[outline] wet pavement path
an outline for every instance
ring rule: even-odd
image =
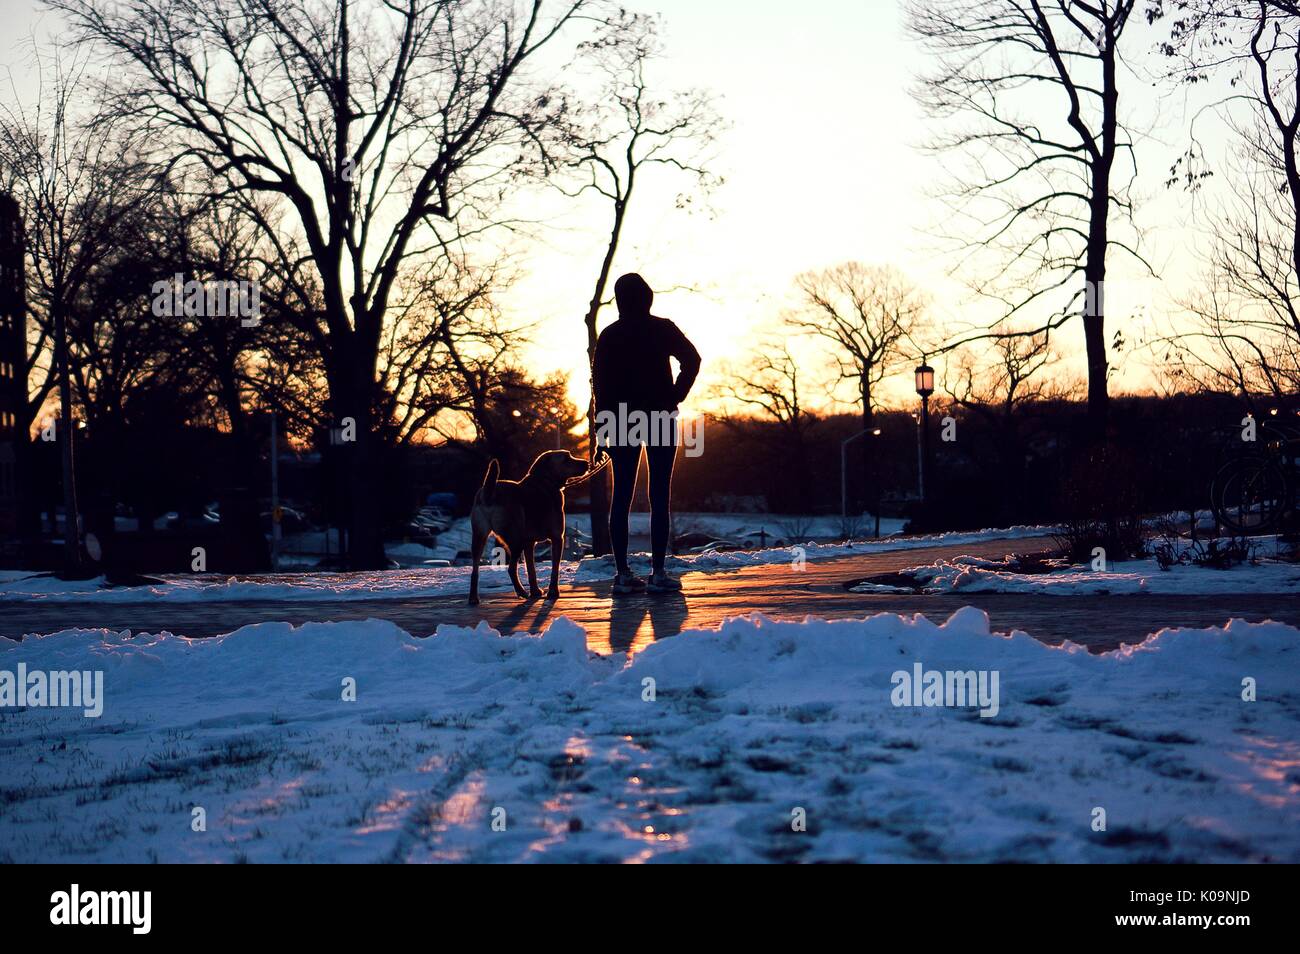
[[[926,615],[939,622],[962,606],[973,605],[988,612],[994,631],[1021,629],[1050,644],[1068,638],[1099,652],[1137,641],[1166,626],[1206,627],[1238,617],[1254,622],[1271,619],[1300,626],[1300,595],[1173,595],[1055,596],[979,593],[934,596],[850,593],[845,582],[964,554],[995,558],[1012,551],[1025,552],[1050,548],[1050,538],[996,541],[858,555],[808,562],[801,572],[786,564],[684,574],[682,594],[611,597],[609,582],[564,586],[559,601],[520,602],[511,592],[487,591],[480,606],[467,607],[463,596],[277,602],[259,601],[158,604],[0,602],[0,636],[14,637],[78,627],[173,633],[199,638],[224,633],[247,624],[271,620],[294,622],[387,619],[416,636],[429,635],[441,624],[474,625],[483,619],[500,631],[538,631],[551,620],[565,615],[587,628],[591,648],[601,652],[634,650],[687,628],[714,627],[729,617],[756,612],[781,619],[861,617],[883,612]]]

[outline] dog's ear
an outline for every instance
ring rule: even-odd
[[[567,477],[563,470],[568,454],[564,451],[548,451],[541,454],[534,462],[531,471],[536,473],[543,480],[549,483],[563,484]]]

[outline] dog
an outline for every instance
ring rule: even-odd
[[[495,458],[489,463],[482,486],[476,494],[471,512],[472,548],[473,560],[468,604],[477,606],[480,558],[489,535],[495,536],[507,551],[509,579],[520,599],[538,599],[542,594],[538,587],[533,548],[544,539],[549,541],[551,552],[551,577],[546,599],[558,599],[558,570],[565,539],[565,515],[564,490],[567,482],[587,473],[587,462],[563,450],[554,450],[540,454],[520,481],[499,480],[500,464]],[[519,580],[518,563],[520,555],[524,556],[531,589],[526,593]]]

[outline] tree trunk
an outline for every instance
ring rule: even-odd
[[[1105,443],[1108,414],[1107,365],[1104,317],[1100,315],[1085,316],[1084,323],[1088,370],[1087,420],[1089,440],[1096,444]]]
[[[1083,317],[1088,375],[1087,429],[1090,445],[1099,446],[1105,444],[1108,413],[1108,369],[1105,327],[1105,287],[1108,234],[1110,155],[1103,151],[1102,158],[1094,163],[1090,207],[1088,240],[1084,268],[1085,284],[1085,308]]]
[[[609,532],[610,480],[611,468],[607,468],[590,479],[588,483],[590,507],[592,542],[592,556],[601,556],[610,553],[612,549]]]
[[[609,529],[609,507],[610,503],[609,476],[612,470],[608,468],[588,481],[592,551],[592,556],[602,556],[612,552]],[[596,319],[601,294],[608,271],[606,265],[593,302],[585,320],[588,342],[589,367],[594,368],[594,358],[597,338]],[[593,392],[588,409],[588,461],[594,464],[597,454],[594,385],[593,375]]]
[[[1087,407],[1087,435],[1090,446],[1098,447],[1105,444],[1108,419],[1108,367],[1105,325],[1105,288],[1107,232],[1106,213],[1108,186],[1101,186],[1100,201],[1093,199],[1088,247],[1085,264],[1086,299],[1092,303],[1086,307],[1083,318],[1088,376]]]
[[[346,565],[353,570],[386,569],[380,508],[377,496],[381,491],[375,479],[379,455],[382,450],[378,436],[374,432],[372,416],[374,376],[368,362],[353,353],[346,353],[329,365],[331,405],[335,412],[332,427],[345,429],[344,442],[337,448],[343,459],[344,479],[348,500],[344,523],[348,539]]]
[[[1088,367],[1088,404],[1087,419],[1089,443],[1094,447],[1104,446],[1106,440],[1108,419],[1108,368],[1105,329],[1105,297],[1106,259],[1108,247],[1108,219],[1110,208],[1110,177],[1116,151],[1118,124],[1118,95],[1116,37],[1109,23],[1101,47],[1103,89],[1100,151],[1093,155],[1088,238],[1085,262],[1086,291],[1093,304],[1085,310],[1084,321],[1086,354]]]
[[[610,237],[584,321],[587,333],[589,368],[592,372],[592,395],[588,411],[588,447],[589,461],[594,462],[596,454],[596,435],[594,381],[594,364],[597,340],[597,319],[620,239],[626,211],[635,182],[636,165],[628,170],[626,189],[614,202],[614,213]],[[602,556],[612,551],[609,533],[609,481],[612,470],[608,469],[599,476],[589,481],[591,528],[593,556]]]
[[[357,441],[349,450],[348,471],[348,486],[351,499],[348,541],[348,565],[355,570],[385,569],[388,565],[383,546],[383,532],[381,512],[376,495],[378,490],[373,479],[372,455],[379,451],[377,436],[369,432],[370,416],[368,413],[357,419]]]

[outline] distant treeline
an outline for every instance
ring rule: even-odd
[[[871,473],[864,474],[859,441],[871,440],[873,470],[878,467],[879,492],[887,514],[920,517],[918,527],[957,529],[1059,520],[1074,516],[1081,505],[1105,495],[1114,506],[1145,512],[1209,507],[1209,486],[1229,440],[1239,439],[1244,405],[1229,396],[1115,397],[1107,464],[1092,476],[1081,458],[1088,452],[1086,407],[1082,402],[1046,401],[1024,404],[1009,416],[941,406],[931,411],[926,508],[922,514],[914,499],[918,488],[918,426],[909,412],[878,411],[874,421],[881,433],[857,438],[849,447],[847,462],[849,511],[871,511],[876,495]],[[837,513],[840,508],[841,441],[861,430],[861,417],[847,413],[818,420],[796,446],[777,423],[763,421],[709,422],[703,456],[681,459],[673,481],[677,509],[724,510],[728,501],[782,513]],[[952,441],[942,441],[943,417],[953,417]]]
[[[1079,455],[1086,452],[1086,406],[1074,401],[1029,402],[1005,417],[940,405],[932,410],[925,513],[917,507],[918,426],[910,412],[882,411],[874,417],[881,434],[859,437],[849,445],[847,498],[850,512],[873,512],[878,494],[886,515],[920,517],[920,526],[953,529],[1066,519],[1090,487],[1081,485]],[[862,429],[859,416],[844,414],[817,419],[796,439],[776,423],[749,418],[705,419],[702,456],[680,456],[673,484],[677,510],[834,514],[840,510],[841,442]],[[177,421],[161,436],[154,421],[148,431],[133,436],[130,429],[85,436],[79,463],[91,498],[84,503],[92,528],[104,529],[114,513],[130,509],[146,533],[153,519],[168,512],[196,513],[228,492],[232,470],[241,469],[246,491],[265,505],[270,493],[268,429],[264,421],[260,466],[250,472],[227,434]],[[1085,478],[1118,505],[1145,512],[1208,507],[1210,482],[1229,441],[1239,438],[1243,406],[1232,398],[1213,395],[1115,398],[1110,458],[1100,475]],[[435,492],[455,494],[460,514],[467,511],[492,451],[474,444],[435,446],[415,444],[389,450],[379,464],[373,489],[390,533]],[[282,452],[281,497],[317,523],[338,523],[342,504],[329,447],[297,456]],[[61,500],[57,451],[37,438],[33,445],[35,509],[52,512]],[[535,454],[555,446],[555,432],[535,427],[517,433],[504,470],[517,477]],[[872,471],[865,474],[859,441],[870,441]],[[570,492],[570,509],[585,510],[585,492]],[[561,443],[578,451],[581,438],[564,434]]]

